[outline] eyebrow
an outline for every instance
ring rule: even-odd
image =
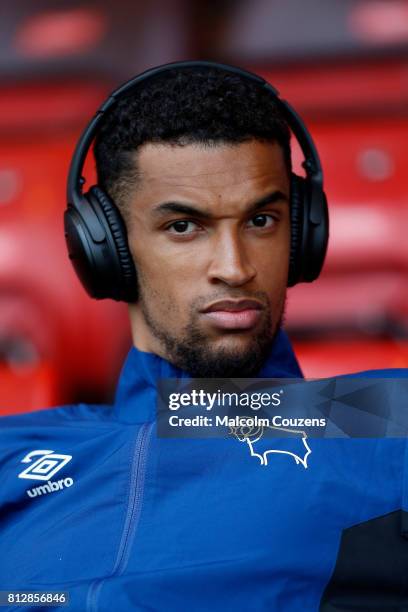
[[[203,219],[212,219],[214,218],[213,214],[198,208],[193,204],[173,201],[159,204],[152,208],[152,212],[154,216],[163,216],[169,213],[178,213],[190,215]],[[254,212],[270,204],[273,204],[280,201],[284,201],[288,202],[288,198],[282,191],[276,190],[248,204],[246,214]]]

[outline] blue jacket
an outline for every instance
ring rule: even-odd
[[[81,612],[140,611],[244,612],[251,611],[303,612],[345,610],[396,610],[401,598],[408,597],[407,583],[408,567],[408,518],[404,511],[408,507],[407,452],[405,439],[312,439],[308,470],[298,465],[285,454],[275,454],[266,468],[261,466],[236,439],[166,439],[155,437],[156,379],[188,376],[160,357],[131,348],[118,383],[114,406],[78,404],[0,419],[0,590],[69,591],[70,606],[57,608]],[[286,336],[281,331],[258,377],[301,377],[301,372]],[[3,610],[44,610],[36,606],[8,607]],[[387,371],[388,376],[408,376],[407,371]]]

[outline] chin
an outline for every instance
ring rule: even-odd
[[[235,351],[241,349],[242,351],[252,346],[256,343],[258,338],[255,334],[244,333],[240,329],[238,334],[237,332],[225,334],[217,340],[208,342],[208,348],[218,349],[233,350]]]

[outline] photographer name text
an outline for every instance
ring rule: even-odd
[[[275,415],[270,418],[259,417],[255,416],[251,417],[241,416],[230,417],[226,416],[219,416],[211,417],[200,415],[193,417],[181,417],[177,415],[171,415],[168,420],[170,426],[175,427],[233,427],[265,427],[280,428],[289,427],[293,428],[312,427],[326,427],[326,418],[297,418],[285,417],[281,415]]]

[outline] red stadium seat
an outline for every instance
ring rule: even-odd
[[[0,416],[23,412],[31,411],[45,407],[59,404],[63,399],[59,391],[60,387],[58,383],[58,374],[52,364],[44,362],[29,366],[11,367],[10,365],[0,364]]]
[[[41,371],[27,378],[27,389],[33,384],[33,400],[27,395],[27,409],[72,401],[80,396],[100,401],[112,393],[124,356],[131,342],[126,306],[109,301],[96,302],[86,295],[74,273],[66,252],[63,228],[63,214],[65,207],[65,188],[68,165],[80,131],[106,93],[106,86],[73,83],[20,86],[0,98],[2,110],[0,125],[3,130],[0,148],[0,345],[13,339],[22,340],[31,347],[39,362],[46,363],[56,374],[57,392],[46,393],[46,375]],[[12,388],[0,385],[0,405],[8,405]],[[13,405],[25,409],[21,401],[24,397],[18,383],[19,378],[14,378],[16,401]],[[12,131],[7,131],[2,122],[5,117],[11,118]],[[35,392],[37,386],[44,389],[41,402],[39,393]],[[28,96],[30,100],[30,114],[25,111]],[[92,167],[86,175],[92,180]],[[7,354],[0,361],[7,361]]]

